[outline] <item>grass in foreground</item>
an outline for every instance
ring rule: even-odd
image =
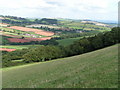
[[[55,60],[46,62],[42,62],[38,63],[25,65],[12,67],[8,68],[5,68],[1,71],[3,71],[3,88],[116,88],[118,83],[118,59],[117,61],[118,55],[118,45],[115,45],[113,46],[99,50],[92,52],[76,56],[60,59]]]

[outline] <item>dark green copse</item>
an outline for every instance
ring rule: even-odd
[[[45,61],[57,58],[64,56],[61,54],[63,54],[61,49],[60,51],[60,48],[55,46],[41,46],[43,47],[38,47],[34,49],[33,49],[29,52],[24,55],[23,56],[24,60],[25,58],[25,62],[34,62]]]

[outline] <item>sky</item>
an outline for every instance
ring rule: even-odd
[[[99,20],[108,20],[117,21],[118,19],[118,4],[119,0],[0,0],[0,15],[9,15],[22,17],[37,18],[65,18],[78,19],[82,19]]]

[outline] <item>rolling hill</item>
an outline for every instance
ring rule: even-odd
[[[117,88],[118,80],[118,45],[113,45],[115,46],[112,46],[102,49],[88,53],[71,57],[58,59],[56,60],[45,62],[43,62],[18,66],[13,67],[5,68],[2,69],[3,73],[3,88]]]

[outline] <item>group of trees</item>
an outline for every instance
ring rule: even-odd
[[[5,67],[16,65],[18,64],[18,65],[22,63],[23,64],[25,62],[18,63],[20,62],[16,63],[15,63],[11,61],[18,60],[22,59],[22,56],[30,50],[29,48],[27,49],[18,50],[11,52],[2,51],[2,66]]]
[[[0,35],[0,45],[8,45],[9,44],[9,40],[8,42],[7,38],[11,38],[11,37]]]
[[[18,25],[23,26],[26,24],[26,25],[33,24],[33,22],[29,20],[25,19],[26,20],[20,20],[22,19],[18,20],[14,19],[16,20],[12,19],[3,19],[2,22],[5,23],[16,25],[20,26]]]
[[[59,58],[67,57],[81,54],[92,51],[106,47],[112,45],[119,43],[120,43],[120,36],[119,38],[120,32],[120,27],[115,27],[117,28],[113,28],[112,31],[98,34],[93,37],[83,38],[77,41],[70,45],[65,47],[63,46],[48,46],[50,45],[34,48],[32,48],[20,50],[19,51],[17,50],[13,52],[5,53],[3,56],[3,66],[10,66],[12,62],[11,61],[19,59],[23,59],[23,62],[21,63],[25,62],[23,63],[37,62],[46,61],[54,59]]]
[[[57,19],[53,19],[43,18],[39,21],[41,25],[42,24],[49,24],[47,25],[52,24],[58,24],[58,20]]]
[[[64,56],[63,52],[59,47],[55,46],[43,46],[39,47],[31,49],[31,51],[23,55],[24,60],[26,63],[31,62],[35,62],[46,61],[54,59],[59,58]]]
[[[15,25],[16,25],[20,26],[18,25],[22,26],[32,24],[48,24],[46,25],[51,24],[57,24],[58,23],[57,19],[51,19],[45,18],[32,20],[24,18],[13,16],[0,16],[5,18],[1,20],[3,21],[1,22]]]
[[[12,19],[21,20],[25,20],[25,18],[24,18],[13,16],[5,15],[7,16],[0,15],[0,17],[11,18]]]
[[[23,26],[26,24],[26,25],[31,24],[33,24],[33,22],[27,19],[23,18],[11,18],[11,16],[8,20],[8,18],[2,19],[2,22],[5,23],[16,25],[20,26],[18,25]]]

